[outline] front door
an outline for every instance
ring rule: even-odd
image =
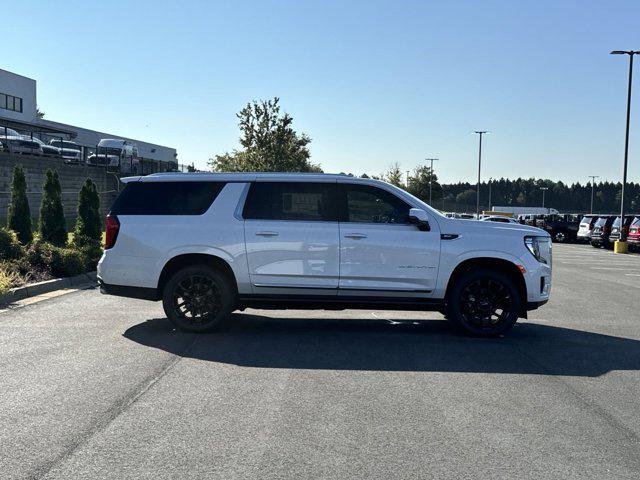
[[[295,182],[256,182],[251,185],[243,213],[245,221],[245,239],[250,279],[254,293],[269,294],[308,294],[336,295],[339,275],[339,233],[334,197],[335,183]]]
[[[389,191],[374,186],[354,184],[342,184],[343,194],[341,219],[339,227],[340,239],[340,272],[339,291],[341,296],[355,295],[410,296],[428,296],[435,287],[438,269],[440,242],[440,234],[437,222],[431,219],[429,231],[420,230],[416,225],[408,223],[409,204]]]

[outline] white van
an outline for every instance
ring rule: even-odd
[[[104,166],[110,171],[124,173],[138,173],[139,167],[138,149],[136,145],[130,143],[126,140],[118,139],[101,139],[98,144],[96,153],[89,156],[86,162],[90,165],[97,166]]]

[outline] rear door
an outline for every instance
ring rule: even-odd
[[[339,275],[339,241],[334,182],[256,182],[251,185],[243,212],[245,223],[245,240],[250,279],[254,293],[275,294],[311,294],[336,295]]]
[[[375,186],[360,184],[339,183],[341,191],[340,252],[340,272],[339,295],[415,296],[429,294],[435,286],[437,277],[440,247],[440,234],[438,224],[434,219],[430,219],[430,231],[420,231],[416,225],[408,223],[409,204],[391,192]]]

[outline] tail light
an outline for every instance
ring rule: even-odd
[[[117,216],[109,214],[106,218],[105,235],[105,244],[104,246],[105,250],[111,248],[115,245],[120,227],[120,223]]]

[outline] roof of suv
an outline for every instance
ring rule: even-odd
[[[178,172],[176,173],[157,173],[145,176],[127,177],[121,179],[122,182],[127,183],[133,181],[155,182],[164,181],[227,181],[246,182],[264,179],[265,180],[271,180],[290,181],[294,180],[317,181],[329,181],[341,179],[346,179],[358,181],[376,181],[372,179],[361,178],[344,174],[304,173],[278,173],[246,172],[237,173],[235,172],[214,173],[208,172],[200,172],[182,173]]]

